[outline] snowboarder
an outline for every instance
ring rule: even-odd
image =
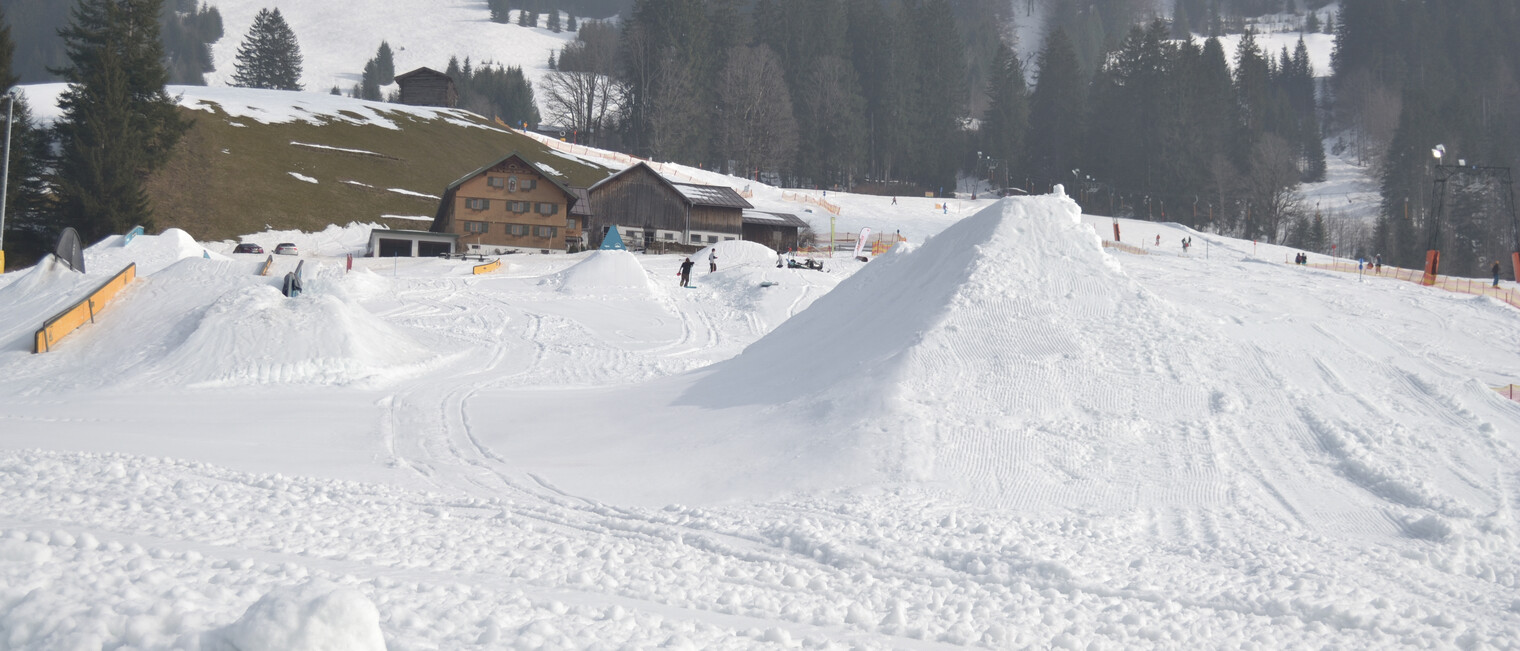
[[[776,268],[784,268],[784,258],[782,253],[778,251],[777,254],[777,263]]]
[[[1493,264],[1491,269],[1493,278],[1493,287],[1497,288],[1499,285],[1499,281],[1501,270],[1500,262],[1496,260]]]
[[[1155,238],[1155,246],[1159,247],[1160,239],[1160,234],[1158,233]]]
[[[709,255],[710,269],[710,273],[716,272],[717,268],[717,258],[715,249],[711,249]]]
[[[1379,253],[1375,255],[1374,262],[1374,270],[1376,274],[1381,274],[1381,254]]]
[[[689,283],[691,270],[694,264],[688,256],[681,265],[679,273],[680,277],[680,287],[688,287]]]
[[[891,205],[897,205],[897,199],[894,195],[892,198]]]

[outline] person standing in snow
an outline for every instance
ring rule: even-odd
[[[679,273],[680,277],[680,287],[689,287],[690,274],[694,264],[688,256],[681,265]]]
[[[892,198],[891,205],[897,205],[897,199],[894,195]]]
[[[710,266],[710,273],[716,272],[717,268],[716,260],[717,260],[716,252],[715,248],[710,250],[709,258]]]
[[[1501,270],[1500,262],[1496,260],[1493,264],[1491,269],[1493,278],[1493,287],[1497,288],[1499,286],[1499,282]]]
[[[1374,270],[1376,274],[1381,274],[1381,254],[1379,253],[1375,255],[1374,262]]]

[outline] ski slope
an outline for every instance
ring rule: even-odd
[[[253,273],[266,257],[230,254],[234,242],[195,243],[178,231],[89,247],[86,277],[45,264],[0,277],[0,621],[6,648],[720,648],[1514,648],[1520,626],[1515,498],[1520,490],[1520,405],[1494,393],[1520,366],[1520,313],[1494,300],[1282,264],[1292,252],[1159,224],[1120,220],[1124,239],[1148,254],[1114,253],[1099,246],[1112,220],[1084,216],[1062,195],[964,203],[829,194],[848,227],[909,233],[911,242],[867,263],[834,257],[823,272],[775,268],[772,255],[719,245],[719,271],[698,264],[692,290],[676,286],[680,257],[611,252],[503,257],[502,271],[476,277],[469,261],[360,259],[345,273],[344,256],[365,243],[366,226],[246,235],[251,242],[297,241],[309,280],[303,296],[285,300],[274,285],[298,260],[280,256],[269,278]],[[43,356],[29,353],[30,330],[130,260],[141,277],[96,319]],[[755,187],[756,204],[796,205]]]

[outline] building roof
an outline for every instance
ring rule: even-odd
[[[678,183],[671,183],[693,206],[719,207],[749,209],[754,207],[731,187]]]
[[[570,191],[577,197],[577,201],[572,204],[569,210],[569,215],[584,216],[588,217],[592,215],[591,205],[587,188],[570,187]]]
[[[451,80],[453,79],[446,74],[426,67],[420,67],[411,71],[394,76],[396,81],[404,81],[416,77],[427,76],[440,77]]]
[[[452,233],[443,233],[428,231],[376,228],[371,230],[371,238],[378,235],[415,236],[425,236],[437,238],[445,238],[458,239],[461,235]]]
[[[715,207],[749,209],[754,207],[730,187],[693,184],[672,182],[646,163],[641,161],[591,186],[590,190],[593,191],[619,177],[642,169],[662,182],[673,190],[691,206]]]
[[[753,210],[744,210],[742,214],[742,223],[747,224],[759,224],[771,226],[790,226],[799,228],[806,228],[810,226],[805,221],[790,213],[776,213]]]

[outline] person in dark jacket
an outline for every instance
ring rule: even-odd
[[[1501,271],[1501,267],[1500,262],[1496,260],[1493,264],[1491,270],[1493,278],[1493,287],[1497,288],[1499,286],[1499,282]]]
[[[689,287],[690,274],[694,264],[688,256],[681,265],[679,273],[680,277],[680,287]]]

